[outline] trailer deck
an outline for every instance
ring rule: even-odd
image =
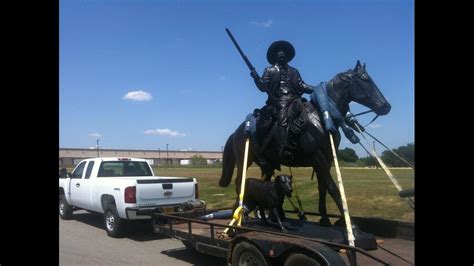
[[[387,225],[401,224],[398,222],[379,219],[361,218],[361,224],[365,232],[359,231],[356,235],[356,249],[346,245],[345,229],[334,226],[330,227],[322,227],[316,222],[302,221],[288,218],[282,224],[288,229],[288,233],[282,233],[277,226],[269,226],[256,219],[250,219],[240,227],[233,227],[236,235],[252,232],[260,235],[264,234],[277,244],[279,240],[295,238],[318,242],[326,245],[337,251],[347,266],[350,264],[346,254],[347,250],[355,250],[357,254],[357,265],[414,265],[414,242],[407,233],[407,229],[402,226],[398,229],[384,230]],[[194,249],[200,252],[223,258],[228,258],[233,236],[221,234],[228,226],[230,219],[217,219],[207,222],[190,217],[186,218],[162,214],[154,214],[157,219],[168,219],[169,223],[155,224],[154,228],[155,232],[179,239],[189,248]],[[367,232],[366,228],[368,224],[375,229],[375,233],[382,231],[378,236]],[[382,225],[374,226],[374,221]],[[355,218],[356,224],[359,219]]]

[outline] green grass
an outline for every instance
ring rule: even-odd
[[[414,222],[414,211],[410,208],[405,199],[399,198],[397,190],[382,169],[369,169],[343,168],[341,171],[349,209],[351,216],[374,217],[403,221]],[[218,182],[221,172],[221,168],[161,168],[154,168],[155,175],[164,176],[174,176],[195,177],[200,183],[200,198],[206,202],[209,208],[221,208],[233,206],[235,198],[235,171],[231,184],[226,188],[219,187]],[[311,181],[312,168],[292,168],[295,183],[305,211],[318,212],[318,193],[316,177]],[[397,179],[403,189],[414,188],[414,169],[389,169]],[[337,207],[328,193],[327,200],[328,213],[338,214]],[[256,167],[250,167],[246,177],[260,177],[260,170]],[[284,209],[292,209],[291,204],[285,199]],[[284,166],[281,173],[289,174],[290,170]],[[337,185],[336,175],[334,167],[331,173]]]

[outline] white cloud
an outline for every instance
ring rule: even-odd
[[[379,128],[382,126],[379,124],[372,124],[367,127],[371,128]]]
[[[267,28],[271,27],[272,23],[273,25],[273,20],[270,19],[266,21],[254,21],[250,22],[251,24],[262,27]]]
[[[88,135],[88,136],[96,138],[100,138],[104,135],[102,135],[98,133],[92,133]]]
[[[194,149],[190,147],[187,148],[182,149],[179,151],[191,151]]]
[[[138,91],[131,91],[126,94],[122,99],[126,100],[139,101],[149,101],[153,98],[151,94],[147,92],[140,90]]]
[[[147,130],[143,133],[149,135],[158,135],[169,136],[173,137],[186,136],[186,134],[178,132],[179,131],[173,131],[169,129],[165,128],[167,129],[153,129]]]

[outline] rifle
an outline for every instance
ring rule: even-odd
[[[225,28],[226,31],[232,41],[237,49],[239,53],[245,62],[248,67],[251,71],[256,73],[258,78],[260,79],[260,77],[253,66],[249,60],[243,52],[238,44],[232,34],[228,28]],[[265,84],[262,84],[265,91],[268,95],[270,100],[275,104],[277,104],[274,106],[278,106],[278,102],[277,100],[270,92],[266,87]]]
[[[236,41],[232,34],[228,28],[225,29],[227,33],[231,39],[238,51],[247,65],[249,69],[253,72],[255,71],[255,69],[246,56],[242,51],[240,47]]]

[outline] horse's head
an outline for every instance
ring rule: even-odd
[[[367,72],[365,65],[365,62],[362,66],[358,60],[356,65],[354,69],[351,69],[341,74],[340,78],[351,84],[348,87],[349,100],[354,101],[367,107],[374,111],[378,115],[384,115],[388,114],[391,109],[391,105],[385,98],[371,78]]]

